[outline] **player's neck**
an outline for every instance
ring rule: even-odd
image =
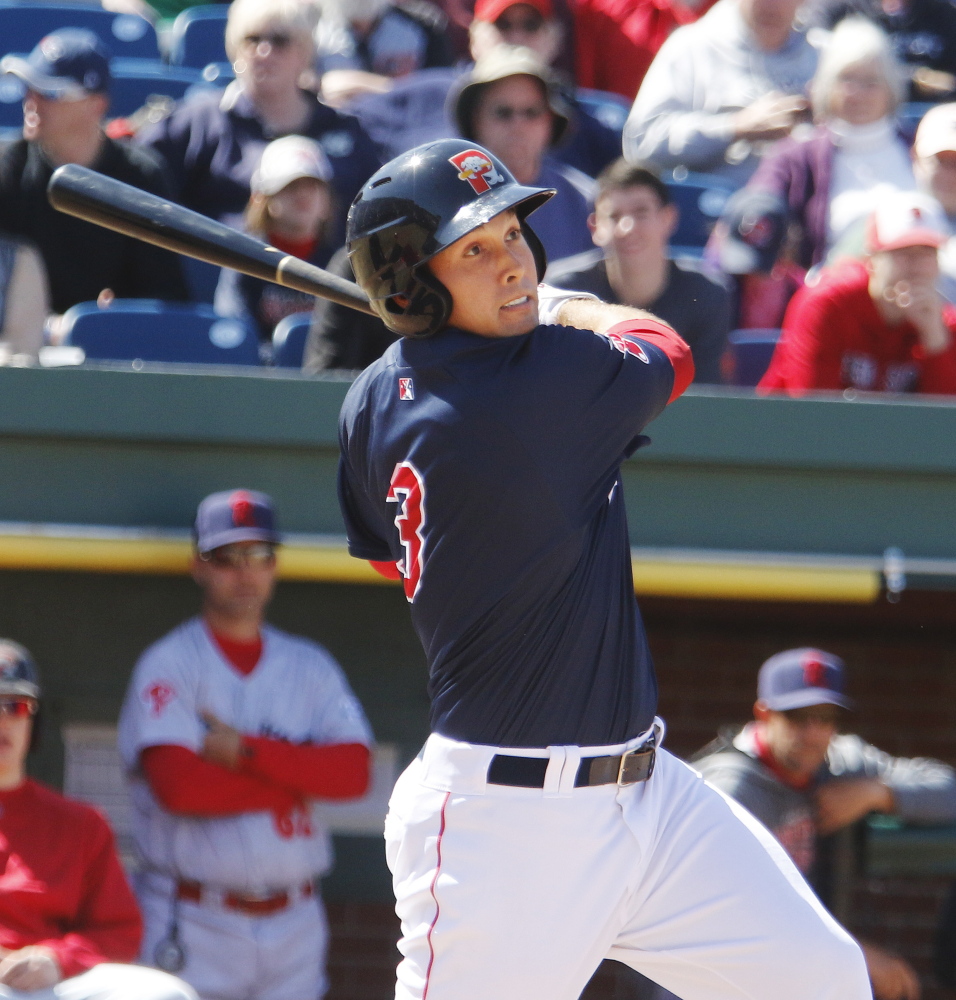
[[[70,163],[86,167],[92,167],[99,158],[105,139],[104,133],[99,128],[88,134],[71,134],[60,137],[46,137],[39,144],[47,160],[55,167]]]
[[[667,285],[669,273],[669,260],[661,255],[641,254],[643,255],[611,256],[605,259],[608,280],[618,302],[640,308],[645,308],[655,302],[664,291]]]
[[[202,612],[202,616],[206,624],[211,631],[222,638],[236,642],[253,642],[259,638],[263,621],[262,615],[235,616],[227,614],[216,609],[205,606]]]

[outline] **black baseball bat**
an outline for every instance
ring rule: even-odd
[[[358,285],[275,248],[262,241],[158,196],[75,164],[66,164],[54,171],[48,186],[48,199],[56,209],[104,227],[176,252],[323,298],[365,313],[373,314],[367,296]]]

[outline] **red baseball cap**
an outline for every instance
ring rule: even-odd
[[[866,248],[870,254],[916,246],[938,248],[948,241],[948,227],[939,204],[930,196],[917,192],[895,192],[884,197],[869,219],[867,230]]]
[[[537,11],[546,20],[553,18],[553,9],[551,0],[477,0],[474,10],[474,20],[479,21],[493,23],[510,7],[520,4],[528,5]]]

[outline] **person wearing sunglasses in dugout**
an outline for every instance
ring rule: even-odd
[[[136,842],[146,870],[136,886],[146,925],[141,960],[178,972],[206,1000],[299,1000],[324,996],[327,925],[315,882],[331,865],[330,837],[315,811],[316,800],[344,800],[362,795],[368,785],[371,734],[367,721],[338,664],[321,645],[268,626],[263,620],[276,580],[275,548],[280,542],[270,497],[254,491],[234,490],[208,495],[196,512],[192,574],[202,593],[201,613],[149,647],[137,663],[120,716],[119,748],[130,779]]]
[[[497,155],[519,183],[533,187],[554,188],[558,193],[535,213],[535,231],[552,261],[589,250],[592,244],[587,222],[593,208],[594,180],[567,164],[560,163],[549,155],[549,149],[560,141],[570,120],[550,70],[530,48],[501,43],[478,58],[471,72],[462,77],[449,96],[449,112],[461,136]]]
[[[853,734],[840,732],[854,704],[844,693],[846,667],[838,656],[813,648],[796,648],[775,654],[760,667],[753,720],[738,731],[727,730],[695,756],[692,764],[711,784],[738,801],[768,827],[824,902],[830,897],[830,842],[825,838],[873,813],[886,813],[921,825],[956,822],[956,773],[950,766],[930,758],[895,758]],[[860,941],[876,1000],[919,1000],[920,986],[916,972],[901,958],[873,944]]]
[[[30,653],[18,643],[0,638],[0,999],[12,1000],[102,1000],[121,996],[129,1000],[197,1000],[187,984],[166,973],[127,964],[135,958],[142,934],[142,921],[119,860],[109,825],[93,807],[67,798],[26,775],[26,758],[39,739],[38,714],[41,697],[39,675]]]

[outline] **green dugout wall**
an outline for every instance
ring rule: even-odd
[[[322,640],[343,663],[381,741],[396,744],[405,760],[415,753],[427,731],[426,672],[402,592],[346,556],[335,496],[336,416],[349,382],[289,375],[103,366],[49,370],[0,368],[0,633],[17,638],[35,651],[48,689],[48,735],[34,770],[55,783],[63,776],[59,726],[69,722],[113,722],[133,663],[145,646],[196,610],[196,593],[185,572],[189,527],[197,501],[213,490],[244,486],[272,493],[290,539],[271,619],[279,626]],[[948,590],[956,588],[956,404],[944,400],[826,396],[802,399],[760,399],[743,392],[693,389],[648,428],[654,444],[626,463],[624,476],[637,592],[645,598],[665,698],[679,720],[682,702],[674,693],[702,686],[686,672],[689,636],[724,635],[723,657],[748,629],[759,638],[737,649],[748,673],[782,636],[799,642],[811,623],[823,623],[836,644],[886,628],[923,629],[918,608],[907,591],[904,618],[883,597],[886,549],[900,550],[889,570],[902,570],[909,590],[938,591],[928,627],[949,656],[941,631],[953,618]],[[354,873],[340,891],[349,898],[379,898],[382,880],[373,871],[368,881]],[[361,846],[355,837],[339,849],[344,863]],[[942,678],[939,658],[927,669]]]

